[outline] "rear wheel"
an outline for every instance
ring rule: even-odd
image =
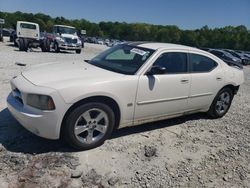
[[[24,51],[27,51],[29,46],[29,41],[28,40],[24,38]]]
[[[24,41],[21,37],[19,40],[19,43],[18,47],[19,45],[19,50],[22,51],[24,51]]]
[[[46,39],[46,46],[47,52],[50,52],[50,40]]]
[[[224,116],[228,111],[231,105],[231,104],[233,97],[233,91],[229,88],[223,88],[216,96],[208,112],[209,115],[213,118],[220,118]]]
[[[14,38],[13,41],[14,39],[14,46],[17,47],[18,47],[18,44],[16,40],[18,39]]]
[[[50,41],[47,39],[46,39],[42,41],[41,46],[42,52],[50,52]]]
[[[46,48],[45,40],[44,39],[41,43],[41,48],[42,52],[46,52],[47,51]]]
[[[71,111],[69,115],[67,116],[63,125],[62,130],[63,137],[66,142],[73,147],[77,149],[83,150],[90,149],[94,148],[102,144],[111,134],[113,130],[115,123],[115,116],[113,111],[110,107],[105,104],[101,103],[94,103],[90,103],[84,104],[78,107]]]

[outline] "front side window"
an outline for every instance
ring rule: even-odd
[[[215,68],[217,65],[217,63],[213,60],[205,56],[197,54],[190,54],[190,71],[193,72],[208,72]]]
[[[183,73],[187,73],[187,55],[186,53],[178,52],[167,52],[169,53],[164,53],[160,55],[160,56],[155,62],[153,66],[158,66],[165,67],[166,69],[166,74]]]
[[[121,44],[123,45],[118,45],[105,51],[88,62],[91,64],[104,69],[115,72],[124,74],[131,75],[135,74],[139,69],[148,59],[154,52],[154,50],[135,46],[128,45],[126,44]]]

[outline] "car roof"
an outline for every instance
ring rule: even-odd
[[[127,44],[134,46],[136,46],[150,49],[154,50],[163,49],[175,49],[192,50],[202,51],[204,50],[200,50],[197,48],[191,47],[183,45],[168,43],[152,42],[128,42]]]
[[[17,21],[17,23],[21,23],[30,24],[37,25],[39,24],[31,22],[21,21]]]
[[[75,27],[64,25],[53,25],[56,26],[62,27],[66,27],[70,28],[75,29]]]

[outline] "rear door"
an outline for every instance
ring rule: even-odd
[[[191,110],[195,110],[210,106],[215,96],[223,84],[223,74],[222,70],[217,62],[210,58],[204,55],[194,53],[190,53],[189,56],[189,64],[191,76],[191,84],[190,93],[188,101],[188,105],[190,109]]]

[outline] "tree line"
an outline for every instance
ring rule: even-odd
[[[87,36],[102,37],[130,41],[150,41],[165,42],[181,44],[197,47],[220,48],[243,50],[250,51],[250,32],[244,25],[236,26],[228,26],[221,28],[214,28],[212,29],[207,26],[194,30],[183,30],[174,25],[156,25],[141,23],[110,22],[93,23],[83,19],[67,19],[63,17],[58,17],[52,18],[51,16],[40,13],[35,14],[29,13],[23,13],[19,11],[14,13],[2,12],[0,10],[0,18],[6,19],[4,27],[15,29],[16,23],[18,21],[28,21],[38,23],[41,31],[51,32],[54,24],[70,25],[76,27],[77,30],[87,30]]]

